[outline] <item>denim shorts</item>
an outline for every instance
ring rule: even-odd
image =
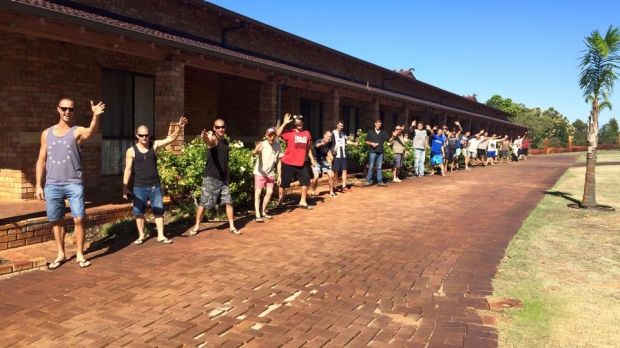
[[[160,185],[153,186],[149,186],[133,187],[133,207],[132,212],[134,216],[144,216],[147,206],[147,202],[150,202],[151,208],[154,216],[163,216],[164,212],[163,201],[163,193]]]
[[[312,166],[313,174],[316,176],[320,174],[321,173],[327,173],[332,170],[331,165],[328,161],[324,160],[320,161],[318,161],[316,166]]]
[[[217,203],[219,198],[220,204],[232,204],[232,200],[229,187],[227,183],[223,181],[210,177],[204,177],[203,180],[201,190],[202,191],[200,201],[200,205],[208,209],[214,208]]]
[[[63,220],[65,213],[65,198],[69,201],[70,210],[73,218],[83,218],[85,215],[84,190],[82,183],[71,183],[69,184],[51,184],[45,185],[44,191],[47,216],[49,221],[54,221]]]
[[[401,168],[402,166],[403,154],[394,153],[394,167],[397,168]]]

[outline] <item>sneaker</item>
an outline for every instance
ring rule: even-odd
[[[387,183],[381,182],[376,185],[382,187],[386,187],[389,185],[385,184]]]
[[[370,186],[374,183],[370,182],[368,182],[368,181],[364,183],[365,188],[366,186]]]

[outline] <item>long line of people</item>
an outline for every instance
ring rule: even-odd
[[[286,113],[280,126],[267,128],[264,139],[256,143],[252,153],[256,158],[253,172],[255,187],[254,193],[255,221],[260,223],[273,218],[268,209],[274,187],[278,185],[278,202],[282,201],[285,191],[296,180],[302,189],[297,207],[308,210],[314,209],[307,198],[310,187],[310,196],[316,195],[318,178],[322,174],[327,176],[329,195],[333,197],[350,190],[347,184],[347,145],[357,145],[356,139],[351,139],[344,133],[344,122],[339,121],[333,131],[327,131],[313,143],[311,133],[305,129],[303,116]],[[393,182],[399,182],[408,149],[412,148],[414,152],[413,174],[418,177],[425,175],[426,149],[430,149],[431,176],[438,170],[442,174],[459,169],[460,160],[464,158],[464,170],[476,165],[496,165],[499,150],[499,163],[516,161],[520,157],[527,158],[529,145],[527,137],[519,137],[512,142],[507,136],[490,135],[482,130],[473,136],[456,122],[454,128],[430,126],[414,121],[410,124],[411,141],[404,125],[397,125],[390,135],[382,129],[382,122],[378,118],[365,137],[369,158],[365,185],[372,185],[374,177],[378,186],[385,186],[382,173],[385,142],[390,145],[394,153]],[[74,100],[64,97],[58,104],[59,123],[42,131],[40,149],[36,167],[36,197],[45,201],[47,213],[58,248],[57,258],[47,266],[52,271],[67,261],[64,242],[66,232],[64,221],[65,200],[69,201],[74,224],[77,244],[76,261],[80,268],[90,267],[91,263],[84,257],[84,224],[85,210],[79,145],[90,138],[98,130],[100,116],[105,112],[105,104],[91,102],[92,120],[89,127],[74,126]],[[139,235],[134,244],[142,244],[146,238],[144,213],[149,202],[155,218],[157,229],[157,241],[168,246],[174,242],[164,234],[164,217],[163,193],[157,167],[156,150],[173,142],[188,122],[186,117],[181,116],[174,132],[164,139],[149,142],[150,129],[145,125],[139,125],[135,132],[136,143],[126,151],[122,195],[133,201],[133,212]],[[200,201],[196,211],[195,223],[188,233],[191,237],[200,232],[204,211],[225,204],[230,234],[241,235],[235,224],[229,177],[229,146],[226,135],[226,122],[219,118],[214,121],[212,130],[201,131],[201,138],[207,147]],[[280,138],[287,147],[283,150],[280,144]],[[132,176],[134,187],[128,186]]]

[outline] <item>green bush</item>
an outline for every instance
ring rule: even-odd
[[[201,192],[202,179],[204,175],[205,159],[207,148],[201,138],[197,137],[188,144],[184,144],[178,156],[165,149],[161,150],[158,155],[158,168],[163,190],[177,204],[184,205],[189,201],[198,202]],[[238,141],[230,141],[229,169],[230,181],[229,185],[234,205],[238,207],[251,207],[253,196],[253,174],[253,159],[250,149],[244,148],[242,143]]]

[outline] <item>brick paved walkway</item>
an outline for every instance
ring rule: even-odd
[[[283,344],[288,347],[424,346],[484,347],[497,345],[497,330],[484,324],[475,309],[487,309],[486,296],[492,293],[491,280],[507,244],[529,212],[574,160],[573,156],[545,156],[514,164],[455,173],[446,178],[436,177],[411,180],[385,188],[360,188],[319,205],[314,211],[297,210],[260,225],[252,222],[245,227],[243,237],[234,237],[222,230],[208,230],[192,238],[178,237],[172,246],[157,245],[152,239],[141,246],[131,245],[111,255],[95,259],[92,267],[80,271],[73,261],[54,272],[38,271],[0,281],[0,341],[2,345],[69,346],[187,346],[277,346]]]

